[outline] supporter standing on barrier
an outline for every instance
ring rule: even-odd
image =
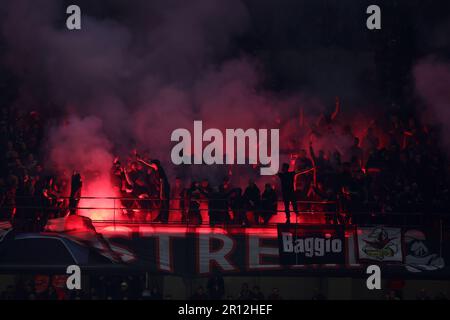
[[[243,196],[245,200],[247,212],[250,211],[253,213],[255,224],[259,224],[258,217],[259,219],[258,213],[260,202],[260,191],[258,187],[253,180],[249,180],[249,182],[247,188],[246,188]]]
[[[234,188],[230,198],[230,207],[232,211],[234,223],[243,227],[248,226],[249,222],[247,218],[245,206],[245,199],[242,194],[242,189],[240,188]]]
[[[286,223],[290,223],[290,210],[289,206],[292,204],[293,209],[296,214],[298,214],[298,210],[294,190],[294,178],[296,174],[294,171],[289,171],[289,164],[285,162],[282,166],[281,172],[278,173],[278,177],[280,178],[282,195],[286,216]]]
[[[82,181],[80,173],[74,171],[71,178],[71,187],[69,203],[69,214],[71,215],[75,215],[77,210],[78,204],[80,200],[81,194],[82,185]]]
[[[184,189],[183,195],[182,222],[185,223],[197,225],[201,225],[203,221],[200,210],[200,197],[201,195],[199,191],[199,182],[192,181],[190,188]]]
[[[277,195],[271,184],[267,183],[261,197],[260,213],[259,214],[263,219],[265,225],[267,225],[271,217],[277,213]]]

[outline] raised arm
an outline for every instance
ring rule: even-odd
[[[315,169],[317,166],[317,159],[313,148],[311,140],[310,142],[310,153],[312,160],[313,164],[313,168]],[[316,185],[317,179],[317,170],[314,170],[314,177],[313,181],[313,185]]]
[[[309,149],[311,157],[313,164],[313,166],[316,166],[317,161],[315,160],[317,160],[313,147],[312,141],[310,141],[309,145]]]
[[[158,166],[156,164],[152,163],[150,163],[146,161],[139,157],[137,157],[137,161],[143,164],[148,167],[150,167],[156,171],[158,171]]]
[[[335,109],[331,116],[331,120],[335,120],[335,119],[339,113],[340,111],[340,100],[338,96],[335,99]]]
[[[123,171],[125,178],[126,181],[129,186],[133,186],[134,184],[130,177],[129,176],[127,171],[124,167],[123,170]]]

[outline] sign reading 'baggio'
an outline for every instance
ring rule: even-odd
[[[325,226],[291,225],[278,225],[278,232],[279,247],[280,257],[280,261],[282,265],[295,265],[318,264],[345,264],[345,242],[344,231],[341,226],[323,227]]]

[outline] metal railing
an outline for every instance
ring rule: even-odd
[[[215,199],[201,198],[197,199],[173,198],[169,199],[147,198],[113,197],[81,197],[76,208],[69,208],[69,197],[58,197],[53,204],[37,197],[17,197],[17,206],[0,206],[0,217],[8,218],[5,212],[9,212],[16,217],[20,217],[22,212],[26,212],[25,216],[33,216],[33,212],[41,214],[48,218],[62,217],[68,215],[71,210],[77,214],[89,217],[93,222],[116,223],[141,223],[150,224],[155,223],[159,215],[163,223],[172,224],[201,225],[211,225],[211,216],[214,216],[214,224],[234,225],[242,220],[244,215],[251,220],[250,225],[254,225],[266,215],[272,216],[265,225],[272,225],[285,222],[285,209],[283,200],[277,200],[276,206],[269,209],[260,205],[252,206],[235,207],[230,199]],[[357,224],[421,225],[429,222],[431,216],[439,219],[443,217],[447,218],[449,214],[426,214],[418,212],[401,213],[397,212],[382,213],[369,210],[349,213],[340,211],[338,201],[296,201],[298,209],[297,214],[290,205],[291,223]],[[211,201],[218,202],[223,202],[219,208],[209,205]],[[238,220],[237,215],[241,215]]]

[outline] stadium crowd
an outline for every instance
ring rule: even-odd
[[[309,136],[317,138],[339,134],[354,142],[344,152],[318,149],[311,141],[306,149],[290,150],[295,155],[293,163],[281,165],[278,184],[267,183],[263,187],[250,180],[247,186],[234,186],[229,177],[224,177],[220,186],[211,186],[208,180],[192,181],[177,178],[171,183],[160,162],[135,152],[122,164],[119,158],[114,159],[111,170],[111,180],[117,194],[121,195],[124,215],[133,218],[136,209],[159,211],[155,221],[166,223],[174,208],[181,210],[181,220],[196,224],[202,223],[201,202],[207,202],[210,224],[233,223],[245,226],[254,223],[268,224],[271,217],[277,213],[277,201],[283,201],[287,221],[290,221],[291,205],[294,212],[317,211],[328,211],[322,203],[331,202],[337,203],[337,211],[347,215],[326,216],[329,222],[346,223],[350,216],[354,223],[361,220],[357,213],[449,213],[448,162],[440,146],[438,129],[421,124],[417,119],[393,113],[374,121],[359,138],[354,134],[351,124],[335,120],[336,113],[329,117],[324,116],[316,123],[311,126]],[[0,115],[0,146],[4,151],[0,156],[0,220],[13,220],[18,228],[23,221],[32,221],[32,228],[40,229],[49,218],[69,214],[75,214],[82,188],[81,178],[84,173],[74,173],[71,179],[55,175],[42,154],[46,122],[38,112],[25,112],[12,108],[3,108]],[[297,201],[314,201],[315,204],[302,204]],[[247,216],[250,211],[255,215],[251,219]]]
[[[171,293],[165,293],[155,281],[147,281],[144,275],[138,275],[120,276],[116,275],[104,276],[93,276],[89,277],[89,282],[82,286],[89,289],[77,290],[68,290],[65,286],[65,282],[66,276],[37,275],[33,277],[22,277],[13,284],[6,287],[0,294],[0,300],[167,300],[172,299]],[[220,276],[213,276],[208,279],[206,290],[203,286],[199,286],[192,288],[193,294],[187,299],[194,300],[219,300],[228,299],[251,300],[262,300],[266,299],[275,300],[282,300],[278,288],[273,288],[271,292],[266,295],[260,290],[259,286],[255,285],[250,289],[248,283],[243,283],[240,291],[235,294],[225,294],[224,279]]]
[[[66,276],[59,276],[39,275],[32,277],[21,277],[13,284],[6,286],[0,293],[0,300],[170,300],[174,298],[170,292],[162,289],[156,281],[146,281],[145,275],[111,276],[90,276],[89,284],[83,285],[84,290],[68,290],[64,285]],[[192,294],[186,298],[192,300],[239,300],[243,301],[284,300],[279,288],[274,287],[266,293],[256,284],[251,285],[247,282],[241,283],[241,288],[237,291],[225,288],[224,279],[219,275],[214,275],[208,279],[205,286],[199,285],[191,288]],[[442,291],[431,291],[423,288],[416,292],[415,297],[407,299],[426,300],[448,300],[447,294]],[[402,290],[387,288],[383,291],[385,300],[404,300]],[[319,289],[315,287],[306,298],[312,300],[324,300],[328,299]]]

